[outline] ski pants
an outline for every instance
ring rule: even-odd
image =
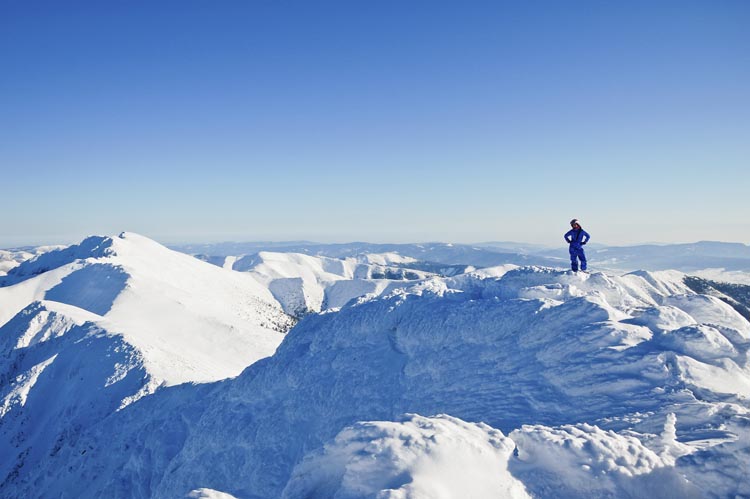
[[[580,270],[587,270],[587,262],[585,254],[582,246],[578,245],[570,245],[569,250],[571,261],[571,267],[573,271],[578,271],[579,267],[578,260],[580,260]]]

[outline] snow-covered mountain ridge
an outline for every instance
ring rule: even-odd
[[[271,355],[295,321],[284,313],[269,291],[249,276],[220,269],[164,247],[136,234],[124,233],[117,237],[91,237],[76,245],[43,253],[11,269],[0,281],[0,446],[4,453],[0,465],[0,488],[26,470],[40,467],[67,442],[75,441],[82,432],[160,387],[192,382],[208,382],[236,375],[253,362]]]
[[[514,249],[477,247],[472,245],[445,243],[380,244],[360,242],[333,244],[326,244],[305,242],[271,243],[226,243],[172,246],[175,250],[195,255],[202,259],[221,266],[226,265],[227,259],[254,255],[263,251],[278,253],[295,253],[340,259],[353,258],[361,258],[367,255],[378,255],[386,258],[389,266],[398,266],[403,264],[409,268],[430,271],[440,267],[459,266],[468,266],[486,267],[506,264],[555,266],[560,260],[559,256],[536,255],[526,253],[525,248]],[[427,264],[429,268],[423,268],[414,264]],[[376,260],[367,263],[378,263]]]
[[[8,271],[23,262],[43,253],[63,248],[65,246],[38,246],[36,247],[29,247],[9,249],[0,249],[0,276],[6,275]]]
[[[561,244],[554,249],[520,243],[449,244],[445,243],[400,244],[351,243],[325,244],[307,242],[265,243],[225,243],[175,246],[174,249],[191,254],[202,254],[205,258],[223,262],[227,255],[249,255],[264,251],[301,253],[316,256],[339,258],[351,257],[366,254],[391,253],[434,264],[455,265],[459,264],[486,267],[506,264],[552,266],[567,266],[568,257],[565,244],[560,236]],[[750,270],[750,246],[740,243],[703,241],[685,244],[643,244],[631,246],[610,246],[600,244],[596,238],[596,232],[592,231],[594,239],[588,246],[589,263],[599,270],[626,272],[640,269],[652,271],[674,269],[693,274],[700,272],[704,277],[750,284],[747,274]],[[434,272],[431,268],[415,267],[411,267]],[[710,271],[710,275],[703,275],[703,271]]]
[[[97,497],[181,497],[191,491],[219,490],[237,497],[457,497],[462,490],[476,497],[729,497],[750,495],[746,472],[750,464],[750,323],[720,299],[693,292],[679,272],[638,272],[622,276],[601,273],[577,274],[551,269],[510,265],[449,278],[431,278],[380,296],[367,296],[343,306],[339,312],[307,316],[288,334],[274,356],[251,365],[240,376],[208,385],[182,385],[156,391],[69,438],[43,463],[21,468],[5,479],[3,491],[19,495]]]
[[[238,373],[253,361],[272,354],[285,332],[293,323],[267,289],[249,276],[217,268],[165,247],[138,234],[124,233],[117,237],[93,236],[76,245],[42,254],[20,264],[0,279],[0,326],[24,309],[48,308],[50,302],[61,303],[82,311],[99,326],[113,333],[122,335],[142,352],[151,372],[169,385],[190,381],[210,381]],[[243,344],[241,358],[232,359],[233,349]],[[234,347],[228,351],[216,348],[223,342]],[[210,365],[213,372],[205,370]]]
[[[261,252],[255,255],[244,257],[233,262],[232,269],[248,273],[268,289],[290,315],[300,317],[308,313],[337,309],[353,299],[366,295],[379,295],[400,287],[408,286],[410,281],[420,280],[433,276],[431,273],[406,268],[387,266],[385,262],[396,262],[407,265],[416,261],[393,254],[374,255],[370,254],[346,258],[333,258],[292,253]]]

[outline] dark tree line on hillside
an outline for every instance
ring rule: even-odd
[[[714,296],[720,299],[730,305],[745,318],[750,320],[750,286],[746,285],[714,281],[700,278],[693,276],[686,276],[684,280],[685,284],[693,290],[698,293]]]

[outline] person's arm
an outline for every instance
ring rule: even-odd
[[[590,237],[590,235],[585,231],[583,231],[583,235],[584,239],[582,242],[582,245],[584,245],[589,241]]]
[[[572,241],[572,233],[573,231],[571,230],[564,234],[564,238],[567,243],[570,244]],[[569,238],[570,236],[570,240]]]

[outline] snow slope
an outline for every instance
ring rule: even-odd
[[[718,298],[693,293],[678,272],[639,272],[619,277],[602,273],[576,274],[545,268],[508,266],[450,278],[433,278],[379,297],[364,297],[333,313],[306,316],[289,334],[273,356],[252,365],[238,377],[208,385],[182,385],[160,390],[114,413],[71,440],[65,440],[49,459],[4,479],[5,496],[160,497],[223,493],[240,498],[314,497],[576,497],[744,497],[750,495],[750,364],[750,323]]]
[[[295,469],[292,477],[281,495],[285,498],[318,497],[374,497],[386,491],[393,497],[455,498],[478,497],[529,498],[522,482],[514,478],[508,470],[508,461],[514,450],[515,444],[510,438],[484,424],[471,424],[445,415],[427,419],[418,415],[409,415],[398,421],[388,421],[359,423],[340,432],[331,444],[307,456]]]

